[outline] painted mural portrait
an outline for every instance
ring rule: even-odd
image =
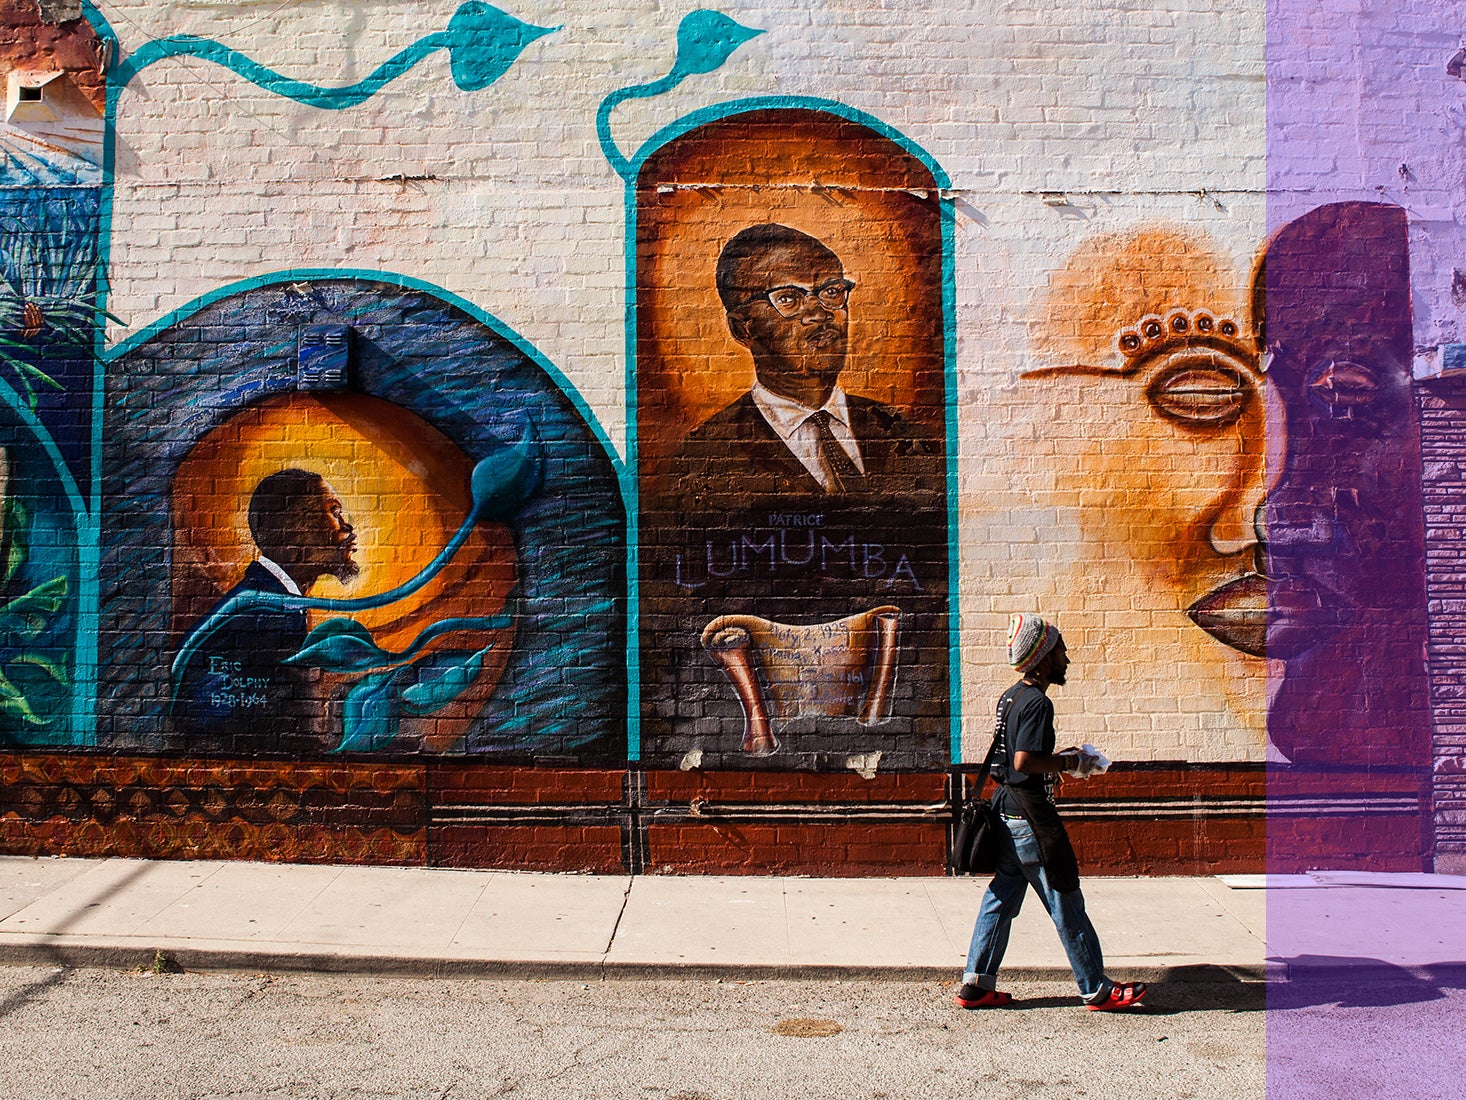
[[[1312,212],[1277,233],[1251,275],[1208,239],[1163,227],[1092,238],[1055,275],[1037,352],[1046,365],[1026,371],[1022,385],[1065,461],[1039,496],[1078,531],[1073,556],[1054,577],[1077,611],[1068,621],[1104,669],[1111,694],[1105,705],[1128,710],[1136,750],[1161,759],[1408,762],[1419,754],[1418,716],[1422,713],[1423,559],[1418,482],[1419,441],[1409,387],[1409,320],[1401,227],[1397,251],[1379,249],[1391,234],[1392,207],[1351,204]]]
[[[309,752],[406,747],[438,752],[451,748],[494,688],[512,651],[515,623],[504,615],[519,572],[512,535],[501,522],[475,522],[445,561],[443,555],[472,506],[468,491],[473,465],[459,446],[404,409],[368,395],[339,392],[281,395],[240,411],[196,443],[174,477],[174,622],[179,640],[172,662],[170,718],[175,732],[199,750]],[[462,689],[429,708],[410,705],[436,682],[456,680]],[[392,595],[421,576],[427,582],[401,596]]]
[[[694,130],[649,161],[642,175],[638,267],[638,433],[642,495],[643,759],[682,762],[690,752],[706,766],[843,767],[852,756],[898,767],[945,761],[947,528],[939,214],[913,185],[932,176],[912,155],[864,128],[809,111],[768,111]],[[850,179],[837,190],[808,184],[849,172],[848,141],[878,147],[884,180]],[[674,186],[683,177],[727,180],[711,197]],[[786,173],[796,186],[765,188]]]
[[[584,761],[625,759],[624,520],[616,472],[593,427],[547,366],[505,332],[424,290],[376,281],[342,278],[245,287],[140,340],[109,384],[103,472],[110,489],[102,537],[110,584],[102,592],[100,676],[119,720],[106,731],[109,747],[221,755],[281,753],[293,757],[463,755]],[[339,372],[317,371],[321,332],[338,333]]]
[[[329,748],[323,736],[310,737],[322,724],[312,719],[324,711],[308,672],[285,663],[304,647],[309,627],[307,611],[240,606],[243,593],[309,594],[320,578],[330,576],[347,585],[361,573],[355,558],[356,536],[333,489],[318,473],[292,468],[271,474],[259,482],[250,499],[247,525],[257,553],[240,580],[213,606],[185,639],[179,651],[189,657],[176,671],[171,715],[200,747],[237,747],[251,739],[272,748]]]
[[[849,357],[849,321],[855,284],[846,277],[840,257],[815,237],[783,225],[762,223],[739,231],[724,247],[716,265],[716,284],[731,338],[750,352],[754,379],[751,390],[691,431],[673,457],[668,477],[693,511],[736,509],[763,500],[774,512],[802,497],[817,509],[825,498],[940,497],[943,490],[940,444],[890,405],[846,392],[842,384]]]

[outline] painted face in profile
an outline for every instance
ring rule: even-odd
[[[324,479],[319,482],[316,495],[302,502],[299,526],[302,536],[302,561],[320,573],[345,582],[359,575],[360,567],[354,557],[357,541],[353,525],[348,521],[341,502],[329,484]]]

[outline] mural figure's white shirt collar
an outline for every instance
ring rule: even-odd
[[[256,559],[258,563],[280,581],[284,586],[289,594],[299,596],[304,594],[300,588],[281,566],[262,554],[258,554]]]
[[[778,435],[788,444],[792,435],[818,410],[778,394],[756,381],[750,391],[755,403]],[[822,408],[830,414],[833,421],[849,430],[849,413],[845,392],[837,384]]]
[[[819,429],[810,419],[818,410],[777,394],[756,382],[750,391],[753,401],[765,419],[790,451],[827,492],[832,491],[836,481],[833,472],[827,469],[821,454]],[[845,392],[837,385],[822,408],[829,413],[831,433],[859,471],[864,474],[865,469],[858,442],[849,424],[849,410]]]

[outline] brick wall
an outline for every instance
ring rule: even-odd
[[[96,25],[45,22],[29,2],[5,0],[4,66],[58,70],[112,121],[107,158],[52,148],[6,169],[0,319],[17,348],[1,366],[6,622],[7,847],[197,855],[251,834],[254,808],[215,802],[185,770],[269,769],[301,857],[636,871],[939,872],[961,766],[985,752],[1010,612],[1039,609],[1059,621],[1075,664],[1056,694],[1062,740],[1097,744],[1122,765],[1071,792],[1076,840],[1094,867],[1138,873],[1260,868],[1271,829],[1274,863],[1414,866],[1455,844],[1450,644],[1453,399],[1445,388],[1410,396],[1457,338],[1465,84],[1446,72],[1453,41],[1431,0],[1326,17],[1312,0],[1261,8],[1235,0],[913,5],[740,0],[693,19],[672,81],[685,5],[513,6],[410,0],[263,9],[102,0]],[[792,450],[736,468],[716,417],[775,371],[764,350],[781,332],[767,277],[739,300],[717,287],[718,256],[741,229],[772,222],[820,243],[839,270],[778,275],[799,285],[850,278],[848,302],[801,305],[794,319],[841,316],[840,383],[881,436],[851,427],[863,488],[849,494],[794,464],[786,482],[758,482]],[[1385,332],[1403,347],[1382,377],[1402,412],[1381,455],[1314,443],[1319,351],[1287,393],[1266,343],[1331,272],[1379,297],[1309,317],[1357,350]],[[1413,546],[1409,585],[1384,596],[1339,556],[1289,589],[1280,534],[1334,529],[1388,557],[1379,519]],[[281,468],[305,468],[340,513],[276,541],[250,507],[258,484]],[[104,762],[180,792],[185,842],[161,827],[172,799],[103,810]],[[344,773],[400,771],[412,805],[315,802]],[[1344,593],[1355,632],[1310,606],[1286,655],[1276,627],[1301,589]],[[1419,648],[1429,583],[1434,742]],[[1429,577],[1422,569],[1417,446],[1425,449]],[[1365,415],[1332,387],[1328,431]],[[1262,258],[1298,276],[1281,292],[1260,271]],[[16,121],[0,132],[6,150],[36,139]],[[276,547],[290,585],[259,568]],[[1315,790],[1315,765],[1351,777]]]

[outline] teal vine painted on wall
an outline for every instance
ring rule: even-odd
[[[124,86],[141,70],[163,59],[178,56],[196,57],[223,66],[267,91],[318,108],[337,110],[358,106],[440,48],[448,50],[453,81],[463,91],[481,91],[504,75],[527,45],[558,29],[530,25],[481,0],[470,0],[458,8],[444,31],[427,35],[395,55],[358,83],[340,88],[327,88],[286,77],[216,41],[191,35],[179,35],[151,41],[120,62],[111,77],[117,86]]]
[[[765,31],[747,27],[719,12],[704,9],[690,13],[680,23],[677,34],[677,54],[672,68],[667,75],[655,81],[621,88],[607,95],[600,105],[597,114],[597,131],[604,154],[621,177],[629,182],[634,176],[633,166],[617,147],[610,131],[610,115],[619,104],[633,98],[648,98],[668,93],[691,76],[710,73],[722,66],[739,46]]]

